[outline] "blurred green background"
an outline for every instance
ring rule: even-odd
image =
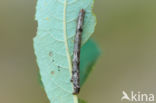
[[[156,0],[95,0],[95,4],[94,9],[98,21],[95,32],[93,37],[97,42],[102,51],[102,54],[96,64],[87,81],[84,85],[80,93],[80,97],[88,101],[88,103],[121,103],[120,99],[122,95],[122,91],[124,90],[129,92],[133,90],[137,92],[140,91],[146,93],[152,93],[156,94],[156,27]],[[35,58],[33,50],[33,42],[32,40],[36,33],[37,22],[34,20],[36,0],[0,0],[0,103],[48,103],[48,100],[44,91],[40,86],[38,79],[38,69]]]

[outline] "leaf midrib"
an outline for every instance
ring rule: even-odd
[[[65,0],[64,3],[64,12],[63,16],[64,14],[63,18],[63,22],[64,26],[63,24],[64,34],[64,39],[66,51],[67,58],[69,67],[70,77],[72,76],[72,68],[71,57],[70,56],[68,43],[67,36],[66,23],[66,10],[67,4],[67,0]],[[78,103],[78,99],[76,95],[73,95],[73,97],[74,103]],[[72,86],[73,88],[73,85]]]

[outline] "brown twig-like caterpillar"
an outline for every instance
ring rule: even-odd
[[[74,90],[73,94],[79,94],[80,88],[80,53],[81,43],[81,39],[83,28],[84,19],[85,15],[85,10],[83,9],[81,9],[79,14],[78,19],[77,25],[75,38],[74,45],[74,50],[72,64],[72,77],[71,81],[73,82]]]

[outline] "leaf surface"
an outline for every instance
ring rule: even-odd
[[[87,102],[79,98],[78,102],[79,100],[79,103],[87,103]]]
[[[93,66],[100,55],[100,50],[96,44],[92,39],[88,40],[86,44],[85,43],[81,49],[80,62],[81,60],[80,65],[80,82],[81,88],[83,84],[87,78],[89,74],[92,69],[92,65]]]
[[[76,31],[77,19],[80,9],[84,8],[86,12],[84,24],[84,28],[82,36],[82,45],[86,42],[94,31],[94,28],[96,24],[95,16],[93,16],[92,11],[93,0],[38,0],[36,10],[36,19],[38,22],[37,36],[34,39],[34,48],[37,59],[37,61],[39,68],[42,82],[47,95],[50,101],[50,103],[78,103],[78,101],[77,96],[72,95],[73,91],[73,84],[70,82],[71,78],[72,63],[71,60],[73,54],[74,38]]]

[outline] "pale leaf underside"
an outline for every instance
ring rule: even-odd
[[[38,0],[37,4],[36,13],[36,19],[38,22],[38,28],[37,35],[34,39],[34,45],[35,53],[37,57],[37,62],[40,70],[41,78],[42,81],[47,95],[50,101],[50,103],[77,103],[78,101],[77,97],[72,95],[73,89],[73,85],[70,81],[71,77],[71,60],[73,52],[74,41],[74,37],[76,32],[76,27],[78,14],[81,8],[85,9],[86,13],[84,25],[84,29],[82,39],[82,44],[84,44],[89,38],[93,32],[96,23],[95,18],[92,13],[92,10],[93,0]]]

